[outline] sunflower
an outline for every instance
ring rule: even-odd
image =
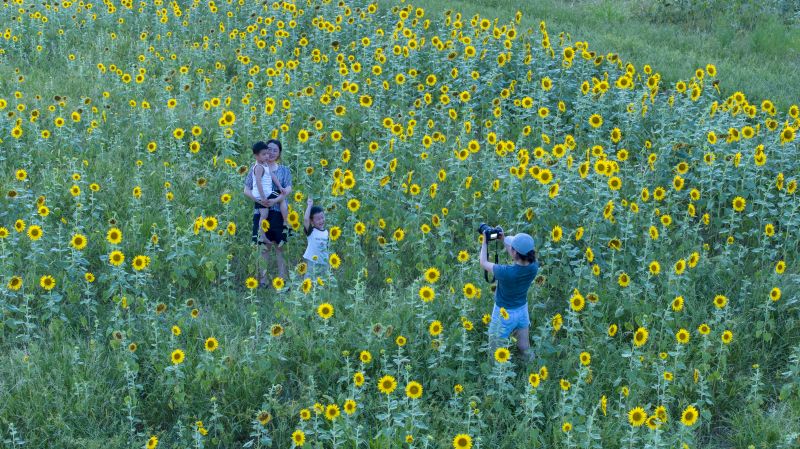
[[[683,259],[679,259],[674,265],[674,273],[677,275],[681,275],[685,271],[686,265],[686,261]]]
[[[422,286],[419,290],[418,294],[421,299],[425,302],[432,302],[435,297],[435,293],[433,289],[431,287],[427,286]]]
[[[359,358],[361,362],[361,363],[366,364],[370,363],[372,359],[372,356],[370,352],[366,350],[360,351]]]
[[[213,231],[217,228],[218,222],[216,218],[217,217],[209,216],[211,217],[206,217],[203,221],[203,226],[206,231]]]
[[[681,296],[676,296],[673,300],[671,304],[671,307],[673,311],[678,312],[682,311],[684,306],[684,298]]]
[[[304,445],[305,441],[305,435],[303,431],[299,429],[298,429],[293,432],[291,436],[292,439],[292,443],[297,447],[301,447]]]
[[[552,317],[551,320],[551,325],[553,329],[554,332],[558,332],[561,328],[563,325],[563,319],[562,314],[558,313]]]
[[[394,377],[390,375],[385,375],[379,379],[378,384],[378,388],[380,392],[388,395],[392,393],[396,389],[397,383]]]
[[[330,265],[333,269],[338,269],[341,265],[341,260],[339,256],[335,253],[332,253],[329,257],[328,261]]]
[[[204,346],[205,350],[209,352],[213,352],[218,348],[219,344],[217,339],[213,337],[209,337],[209,338],[205,340]]]
[[[618,326],[615,324],[610,324],[608,328],[607,333],[609,337],[614,337],[618,331]]]
[[[783,260],[781,260],[776,263],[775,268],[775,272],[778,274],[783,274],[786,268],[786,262]]]
[[[413,399],[417,399],[421,397],[423,393],[423,388],[420,383],[415,381],[411,381],[406,385],[405,390],[407,397]]]
[[[770,292],[769,297],[770,295],[770,299],[774,302],[778,301],[781,297],[781,289],[777,287],[774,287]]]
[[[551,238],[553,242],[559,242],[561,239],[563,235],[563,231],[561,227],[557,225],[552,228],[551,233]]]
[[[355,212],[359,210],[360,206],[360,201],[354,198],[349,200],[347,204],[347,208],[352,212]]]
[[[744,209],[746,205],[746,200],[742,197],[738,196],[733,199],[732,203],[733,209],[737,212],[742,212]]]
[[[133,259],[132,264],[134,270],[139,271],[143,270],[149,266],[150,260],[149,256],[142,255],[138,255]]]
[[[716,308],[721,309],[722,309],[726,306],[728,302],[728,298],[726,296],[719,294],[721,295],[716,295],[713,300],[713,302]]]
[[[466,251],[462,250],[458,252],[457,259],[457,260],[462,263],[467,262],[469,259],[469,253]]]
[[[434,267],[431,267],[426,270],[424,274],[424,277],[427,282],[432,284],[438,281],[440,277],[440,273],[438,269]]]
[[[627,273],[622,272],[618,277],[618,284],[622,287],[627,287],[630,283],[630,278],[627,274]]]
[[[477,295],[477,288],[471,283],[466,283],[462,289],[463,293],[466,298],[471,299],[475,298]]]
[[[125,254],[118,250],[115,250],[109,254],[109,261],[112,265],[117,266],[119,266],[124,262],[125,258]]]
[[[590,365],[591,361],[591,354],[588,352],[583,351],[585,352],[581,352],[580,357],[579,355],[580,363],[585,366],[586,366]]]
[[[258,280],[253,277],[248,277],[245,282],[246,287],[251,290],[257,288],[259,284]]]
[[[722,334],[721,336],[721,340],[724,344],[728,344],[732,341],[733,337],[733,333],[729,330],[725,330]]]
[[[497,348],[494,353],[494,357],[497,362],[500,363],[505,363],[509,361],[510,357],[510,353],[508,349],[506,348],[500,347],[502,348]]]
[[[83,250],[87,245],[87,241],[86,237],[82,234],[78,233],[73,235],[70,243],[73,248],[77,250]]]
[[[681,415],[681,423],[685,426],[689,427],[695,424],[699,416],[697,409],[693,406],[689,404],[683,411]]]
[[[262,426],[266,426],[272,419],[272,415],[267,411],[261,411],[257,414],[256,418]]]
[[[538,373],[531,373],[530,375],[529,373],[528,381],[531,386],[531,387],[536,388],[540,385],[541,379]]]
[[[338,406],[335,404],[330,404],[326,406],[325,411],[325,418],[331,421],[335,421],[340,415],[340,411]]]
[[[27,234],[30,239],[30,240],[35,241],[39,240],[42,236],[43,235],[42,228],[37,225],[33,225],[28,228]]]
[[[628,420],[631,425],[635,427],[642,426],[647,418],[647,415],[642,407],[635,407],[628,412]]]
[[[594,128],[599,128],[603,123],[603,119],[601,115],[597,114],[592,114],[588,120],[588,123]]]
[[[472,439],[469,435],[465,434],[457,434],[453,439],[453,445],[454,449],[472,449]]]
[[[648,339],[649,333],[647,329],[643,327],[639,327],[636,331],[634,335],[634,339],[633,341],[635,346],[640,347],[646,343]]]
[[[576,312],[580,312],[585,306],[585,300],[583,296],[579,293],[575,292],[570,299],[570,308]]]
[[[659,274],[660,272],[660,265],[658,261],[652,261],[649,265],[649,270],[650,274],[655,276]]]
[[[355,385],[355,386],[360,387],[364,384],[365,380],[364,374],[361,372],[355,372],[353,376],[353,381]]]
[[[280,291],[285,285],[285,281],[280,277],[276,277],[272,280],[272,284],[275,289],[275,290]]]
[[[343,406],[344,411],[347,415],[351,415],[356,412],[357,407],[357,403],[353,399],[350,399],[346,400]]]
[[[308,294],[308,293],[311,289],[313,285],[313,282],[309,278],[305,279],[301,285],[301,289],[304,294]]]
[[[690,338],[690,332],[685,329],[681,328],[675,335],[676,341],[681,344],[686,344],[689,342]]]
[[[327,303],[321,303],[317,309],[317,313],[323,320],[327,320],[333,316],[334,312],[334,308],[331,304]]]
[[[8,290],[17,291],[23,286],[23,281],[21,277],[17,276],[12,276],[7,285]]]
[[[780,136],[780,143],[783,144],[792,142],[795,138],[795,131],[792,127],[788,126],[787,126],[781,131]]]
[[[106,237],[107,241],[112,244],[117,244],[121,243],[123,236],[122,231],[115,227],[108,230]]]
[[[435,321],[431,322],[428,329],[431,336],[437,336],[442,333],[443,328],[442,323],[437,320],[433,320]]]
[[[171,360],[174,365],[182,364],[185,358],[185,354],[182,350],[178,349],[175,349],[171,354]]]
[[[393,235],[393,239],[398,242],[402,241],[404,239],[405,233],[403,229],[402,228],[398,228],[394,231]]]
[[[51,276],[49,275],[45,275],[40,278],[40,285],[44,290],[49,291],[53,289],[55,287],[56,283],[55,279]]]

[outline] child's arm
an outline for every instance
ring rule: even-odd
[[[309,196],[307,200],[307,208],[305,209],[304,218],[304,229],[307,233],[310,228],[311,225],[310,218],[311,209],[313,205],[313,201],[312,197]]]
[[[281,185],[276,175],[274,170],[271,170],[270,172],[273,185],[273,190],[277,191],[284,192],[284,189]]]
[[[263,184],[260,180],[264,173],[264,168],[260,165],[256,165],[254,172],[254,185],[257,187],[261,200],[268,198],[263,190]]]

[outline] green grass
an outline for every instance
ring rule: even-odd
[[[693,18],[681,23],[655,22],[657,16],[650,2],[641,0],[569,0],[539,0],[531,2],[512,0],[455,0],[444,2],[433,0],[420,0],[412,3],[424,8],[428,13],[438,15],[449,9],[463,14],[467,19],[476,13],[490,18],[497,17],[502,23],[512,20],[517,9],[523,13],[522,28],[537,27],[540,20],[545,20],[552,39],[556,42],[557,35],[562,31],[568,34],[572,41],[588,41],[590,48],[602,54],[610,52],[620,54],[623,60],[631,62],[640,70],[644,64],[650,64],[670,85],[681,79],[689,79],[696,69],[711,63],[718,67],[721,93],[727,94],[742,90],[753,103],[770,98],[781,111],[800,101],[800,27],[787,25],[778,16],[766,13],[744,26],[730,13],[722,12],[710,20]],[[389,1],[381,0],[382,5],[389,5]]]

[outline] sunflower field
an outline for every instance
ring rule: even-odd
[[[651,66],[638,67],[546,28],[521,26],[521,13],[508,22],[450,11],[435,17],[407,2],[203,0],[123,0],[42,2],[6,0],[0,11],[0,446],[79,448],[707,448],[800,447],[800,204],[798,200],[800,107],[783,110],[738,91],[724,97],[714,61],[668,86]],[[529,293],[535,362],[523,363],[512,342],[490,353],[486,334],[494,294],[478,264],[480,222],[534,235],[542,267]],[[278,278],[251,241],[252,203],[242,194],[255,140],[281,139],[283,164],[293,172],[288,221],[295,230],[283,250],[290,268],[288,279]],[[325,208],[331,243],[331,276],[304,280],[302,216],[309,196]],[[260,287],[257,278],[266,267],[272,283]]]

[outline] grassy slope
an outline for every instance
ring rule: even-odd
[[[727,16],[720,16],[711,23],[651,23],[644,18],[648,2],[643,0],[540,0],[530,1],[508,0],[416,0],[413,4],[424,8],[430,14],[438,15],[448,9],[460,12],[468,18],[477,13],[482,16],[499,18],[502,23],[511,20],[518,9],[523,13],[522,26],[536,28],[540,20],[545,20],[553,40],[562,31],[569,33],[572,41],[584,40],[589,42],[590,48],[601,53],[613,52],[621,55],[623,60],[632,62],[640,69],[645,64],[650,64],[670,84],[680,79],[689,79],[696,69],[712,62],[719,70],[720,87],[724,95],[741,89],[752,102],[770,99],[782,110],[800,102],[800,27],[789,28],[783,25],[775,18],[765,18],[750,32],[737,31]],[[391,2],[380,0],[385,6]]]

